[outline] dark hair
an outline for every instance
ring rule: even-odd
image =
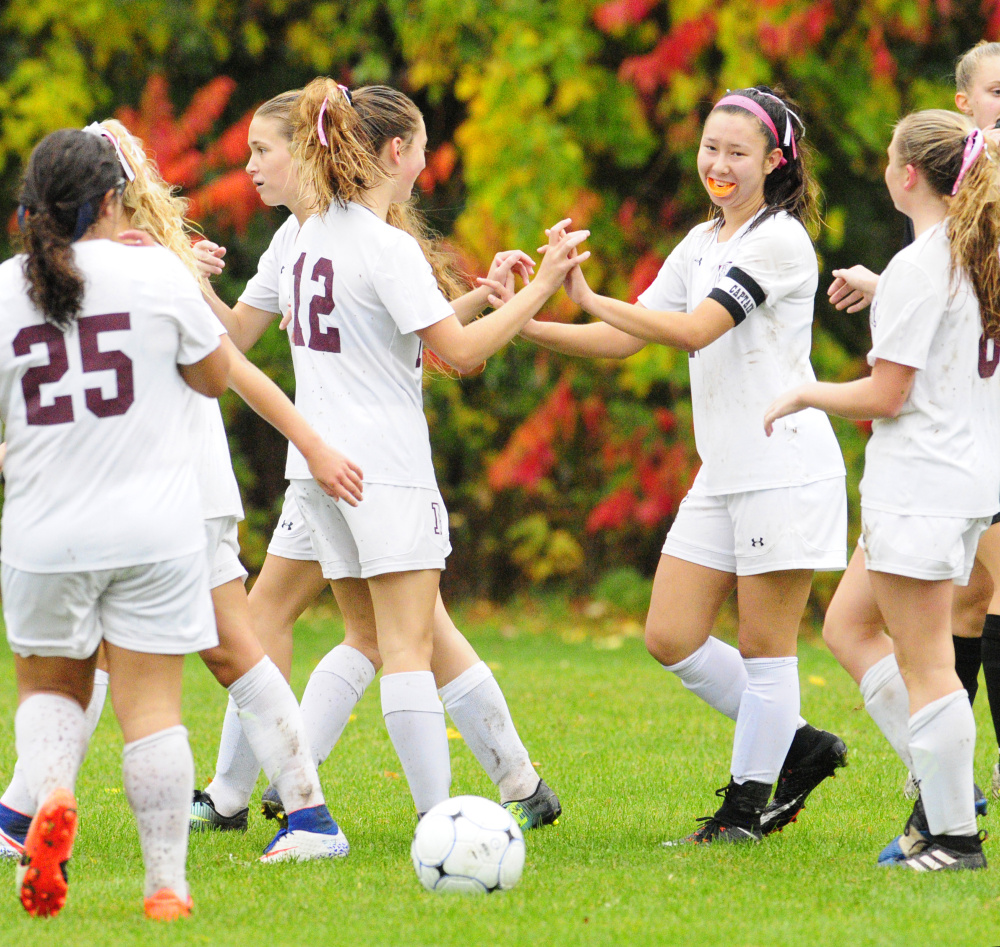
[[[79,313],[84,293],[84,279],[74,263],[71,244],[84,235],[97,218],[104,195],[110,190],[123,188],[126,183],[114,147],[105,138],[74,129],[63,129],[46,136],[32,151],[22,182],[18,215],[26,255],[23,266],[30,302],[43,313],[45,320],[61,328],[68,328]]]
[[[751,225],[752,230],[769,217],[783,211],[799,220],[814,237],[821,223],[819,207],[819,188],[810,171],[811,149],[803,141],[806,127],[796,113],[798,106],[784,93],[764,85],[751,88],[735,90],[727,94],[747,97],[763,109],[771,119],[778,134],[777,140],[766,124],[748,110],[734,104],[716,106],[719,110],[735,114],[749,115],[759,128],[769,151],[776,147],[780,148],[786,163],[775,169],[765,178],[764,187],[765,210]],[[795,145],[788,141],[789,122]],[[721,209],[716,207],[713,216],[721,217]]]

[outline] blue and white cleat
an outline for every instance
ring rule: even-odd
[[[23,814],[0,803],[0,858],[20,859],[23,854],[26,837],[32,820],[31,816]]]
[[[259,861],[266,863],[345,857],[349,854],[350,847],[345,835],[330,815],[326,806],[300,810],[288,814],[289,825],[278,832],[264,851]]]
[[[891,867],[909,861],[929,848],[933,843],[922,801],[918,794],[911,814],[906,823],[903,834],[898,836],[885,846],[879,854],[877,862],[880,866]],[[974,784],[975,796],[975,811],[977,816],[985,816],[987,812],[987,799],[978,784]]]

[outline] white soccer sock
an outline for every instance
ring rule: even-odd
[[[36,801],[28,789],[23,766],[19,757],[15,764],[10,781],[0,800],[0,804],[25,815],[34,816],[37,808]],[[97,669],[95,676],[93,695],[85,713],[85,736],[88,743],[99,721],[105,703],[108,687],[108,672]]]
[[[747,686],[741,701],[735,729],[731,771],[736,783],[741,784],[749,780],[769,784],[775,783],[792,741],[799,719],[799,683],[796,657],[744,659],[747,675]]]
[[[189,829],[189,811],[194,782],[194,766],[186,729],[179,724],[125,745],[123,752],[123,779],[126,796],[136,818],[145,870],[145,896],[150,897],[162,888],[172,889],[183,901],[188,895],[185,871]]]
[[[977,831],[974,803],[973,762],[976,734],[975,720],[965,689],[960,689],[923,707],[909,718],[910,740],[909,747],[930,832],[935,835],[974,835]]]
[[[231,816],[247,807],[260,773],[260,765],[241,724],[237,706],[231,695],[227,704],[221,733],[215,773],[212,780],[204,790],[211,796],[216,811],[225,816]]]
[[[240,720],[253,751],[265,773],[277,790],[287,813],[322,805],[324,801],[298,704],[290,687],[271,660],[266,657],[229,687],[230,694],[239,709]]]
[[[344,730],[357,703],[375,677],[376,671],[372,663],[358,650],[341,643],[325,655],[311,674],[302,698],[301,709],[304,724],[312,750],[314,761],[317,767],[327,758]]]
[[[450,761],[443,707],[437,694],[433,674],[429,671],[384,673],[381,680],[381,697],[382,709],[388,733],[402,765],[418,813],[422,814],[449,797],[451,781]]]
[[[890,654],[872,665],[863,676],[859,686],[867,711],[909,771],[913,773],[913,761],[909,750],[910,732],[909,697],[894,654]]]
[[[446,710],[452,718],[466,743],[491,779],[499,788],[502,802],[527,798],[538,788],[539,777],[513,723],[505,698],[489,667],[482,660],[465,671],[438,691]]]
[[[16,749],[21,763],[28,796],[34,801],[33,813],[55,788],[74,789],[76,778],[86,752],[87,738],[84,709],[74,700],[61,695],[42,693],[32,695],[20,704],[15,716]]]
[[[715,709],[731,719],[736,720],[739,712],[741,698],[747,686],[747,674],[742,657],[737,649],[714,637],[709,637],[702,646],[682,661],[672,665],[664,665],[665,669],[677,675],[685,688],[691,691]]]

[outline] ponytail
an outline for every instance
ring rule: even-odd
[[[386,178],[376,159],[369,150],[360,128],[360,119],[343,90],[329,78],[321,77],[310,82],[299,97],[297,111],[293,119],[292,152],[300,167],[300,181],[303,192],[315,197],[320,213],[324,212],[334,203],[344,207]]]
[[[26,255],[23,265],[29,299],[47,321],[62,329],[68,328],[79,314],[85,290],[84,279],[75,264],[71,244],[86,233],[99,215],[104,197],[109,190],[122,190],[125,180],[115,150],[107,140],[78,130],[65,129],[48,134],[32,151],[22,182],[18,215]]]
[[[811,147],[803,141],[806,133],[804,124],[796,112],[797,106],[789,97],[765,85],[729,92],[714,108],[737,114],[752,114],[756,118],[769,150],[780,148],[782,152],[782,163],[765,177],[764,188],[765,208],[749,227],[751,231],[769,218],[783,211],[800,221],[813,237],[817,235],[822,221],[819,206],[820,188],[810,170],[813,159]],[[756,109],[730,101],[741,97],[749,101]],[[722,214],[721,208],[713,206],[713,217],[721,220]],[[763,110],[767,121],[761,119],[757,110]]]

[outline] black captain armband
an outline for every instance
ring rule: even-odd
[[[748,274],[738,267],[732,265],[717,285],[707,297],[720,303],[731,315],[736,325],[740,324],[752,311],[764,302],[766,294],[756,281]]]

